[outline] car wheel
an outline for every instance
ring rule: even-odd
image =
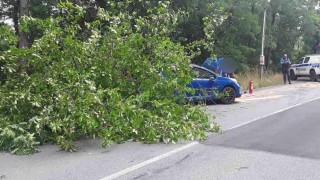
[[[221,101],[223,104],[230,104],[234,103],[236,97],[236,93],[234,89],[231,87],[225,87],[222,92],[222,96]]]
[[[296,76],[293,70],[291,70],[290,73],[290,79],[293,80],[297,80],[298,77]]]
[[[311,70],[310,73],[310,80],[316,82],[317,80],[317,75],[315,71],[313,70]]]

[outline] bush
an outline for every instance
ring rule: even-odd
[[[85,9],[73,5],[69,3],[63,3],[58,6],[61,15],[44,20],[28,18],[20,26],[27,32],[29,24],[43,30],[43,36],[34,42],[29,49],[20,49],[12,48],[4,53],[3,57],[8,61],[4,69],[7,77],[6,83],[0,88],[0,149],[20,154],[32,153],[37,151],[37,145],[46,142],[55,142],[64,150],[75,151],[74,141],[83,137],[92,137],[102,139],[104,148],[114,142],[121,143],[130,140],[134,140],[146,143],[153,143],[157,142],[174,143],[181,139],[192,140],[205,138],[205,132],[208,128],[208,118],[199,108],[181,102],[187,90],[186,86],[190,81],[189,58],[184,51],[184,47],[171,41],[161,26],[166,26],[170,20],[166,7],[160,3],[152,13],[134,20],[137,24],[133,27],[131,14],[125,12],[110,14],[100,9],[97,14],[96,20],[91,22],[84,22]],[[20,75],[17,71],[17,58],[27,58],[32,73]],[[154,27],[159,27],[160,31],[152,31]],[[78,22],[83,22],[84,26],[80,27]]]

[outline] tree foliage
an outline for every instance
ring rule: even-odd
[[[19,0],[1,0],[0,20],[13,20],[11,27],[0,21],[0,75],[2,84],[0,88],[0,147],[4,150],[22,154],[35,152],[38,144],[50,141],[57,142],[64,150],[74,150],[73,142],[82,137],[96,137],[104,140],[104,146],[114,142],[123,142],[131,139],[147,143],[158,142],[175,142],[181,139],[203,139],[207,128],[208,118],[196,107],[180,102],[187,90],[185,85],[190,82],[189,62],[202,63],[205,58],[213,55],[230,57],[238,63],[240,71],[246,71],[256,66],[261,52],[262,21],[264,11],[267,11],[267,24],[265,53],[268,68],[277,70],[279,57],[287,52],[293,61],[303,54],[313,53],[315,43],[319,42],[319,9],[314,8],[320,3],[316,0],[273,0],[269,3],[265,0],[248,0],[244,1],[228,0],[173,0],[169,1],[95,0],[30,0],[27,16],[20,19]],[[30,47],[18,48],[19,32],[25,33]],[[26,73],[18,74],[19,59],[29,60]]]
[[[314,53],[314,48],[315,42],[319,40],[315,37],[318,33],[319,25],[319,15],[316,9],[317,1],[311,1],[298,0],[292,1],[284,0],[268,2],[264,0],[255,1],[251,0],[245,1],[225,0],[223,1],[216,1],[212,8],[211,14],[206,19],[206,26],[205,30],[210,43],[216,54],[223,55],[231,57],[239,63],[246,70],[245,66],[253,67],[257,65],[258,59],[261,52],[262,23],[264,9],[267,13],[265,54],[267,61],[267,66],[278,67],[278,60],[284,53],[288,53],[294,60],[303,54]]]
[[[168,6],[169,10],[168,13],[177,12],[176,16],[177,24],[169,36],[172,41],[187,46],[192,45],[191,49],[186,49],[187,52],[201,50],[202,54],[193,57],[192,61],[196,63],[202,63],[205,59],[211,55],[226,56],[233,58],[239,65],[241,70],[246,70],[257,65],[258,58],[261,52],[261,40],[263,11],[267,9],[267,19],[265,56],[268,61],[267,66],[277,67],[279,58],[285,52],[292,56],[292,59],[296,59],[303,54],[314,53],[314,46],[319,40],[319,11],[315,8],[319,2],[318,0],[296,0],[292,1],[286,0],[273,0],[269,3],[265,0],[260,0],[256,1],[252,0],[243,1],[229,0],[171,0]],[[101,8],[108,12],[122,12],[129,11],[134,18],[142,17],[148,14],[148,9],[158,5],[158,1],[116,1],[94,0],[68,0],[70,2],[89,9],[85,15],[87,20],[93,20],[96,16],[97,8]],[[30,16],[38,18],[48,18],[56,13],[54,8],[59,1],[55,0],[30,0]],[[17,28],[18,24],[18,18],[17,0],[3,0],[3,4],[4,10],[0,12],[1,17],[13,18]],[[34,27],[30,31],[30,42],[42,36],[42,31]],[[135,25],[132,21],[130,25]]]
[[[23,154],[35,152],[38,144],[50,141],[56,142],[62,149],[71,151],[75,149],[73,142],[82,137],[95,137],[103,140],[103,147],[113,142],[121,143],[130,140],[140,141],[145,143],[166,142],[176,142],[180,139],[203,139],[208,128],[208,117],[202,113],[198,107],[181,103],[187,90],[185,85],[190,82],[189,58],[184,51],[184,47],[170,40],[167,35],[170,31],[165,28],[172,24],[166,1],[149,10],[145,17],[137,18],[128,11],[118,11],[110,12],[98,9],[96,19],[87,23],[85,15],[88,9],[69,3],[62,3],[58,5],[59,16],[44,19],[28,18],[21,24],[21,28],[26,30],[30,27],[35,26],[43,31],[43,36],[35,40],[31,47],[19,49],[14,47],[0,56],[8,62],[4,69],[7,76],[7,82],[1,87],[0,100],[0,146],[2,150]],[[16,61],[20,58],[27,58],[32,67],[32,74],[18,75]],[[120,5],[126,7],[126,4],[113,4],[113,8]],[[85,22],[82,27],[78,22]],[[89,38],[84,39],[84,35]]]

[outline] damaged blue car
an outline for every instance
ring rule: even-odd
[[[187,93],[187,101],[197,102],[200,101],[208,102],[218,100],[225,104],[230,104],[234,103],[235,99],[241,97],[241,90],[240,86],[235,79],[227,77],[223,77],[206,68],[192,64],[191,66],[193,77],[194,75],[192,82],[186,86],[195,90],[193,93]]]

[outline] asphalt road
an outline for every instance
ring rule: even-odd
[[[77,142],[78,151],[74,153],[61,152],[57,146],[48,144],[40,147],[41,152],[28,156],[17,156],[6,153],[0,152],[0,180],[29,180],[57,179],[62,180],[67,179],[86,180],[107,179],[111,176],[120,172],[120,179],[255,179],[320,179],[320,153],[319,138],[320,104],[320,92],[320,83],[304,81],[298,81],[291,85],[273,87],[254,90],[254,94],[244,96],[231,105],[214,105],[208,106],[204,109],[206,113],[215,116],[214,120],[222,127],[223,134],[213,135],[205,141],[193,146],[181,151],[175,150],[188,146],[190,142],[183,142],[176,144],[158,144],[148,145],[135,142],[129,142],[122,144],[116,144],[106,149],[101,148],[101,142],[94,140],[84,140]]]
[[[189,150],[178,156],[172,157],[140,170],[123,177],[120,179],[141,179],[145,180],[154,179],[220,179],[320,179],[320,100],[316,100],[273,115],[218,135],[212,136],[198,147]]]
[[[320,159],[320,99],[288,110],[254,122],[245,126],[226,132],[225,134],[212,137],[203,143],[207,145],[215,145],[262,151],[293,156],[298,156],[308,158]]]

